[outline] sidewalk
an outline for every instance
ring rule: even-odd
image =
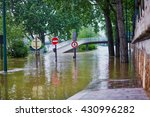
[[[104,89],[100,90],[84,90],[76,94],[68,99],[69,100],[147,100],[149,99],[147,95],[143,89],[141,88],[123,88],[119,89],[106,89],[102,90]]]
[[[149,98],[146,93],[145,91],[141,86],[138,80],[123,79],[121,80],[115,80],[111,81],[103,80],[93,82],[84,90],[80,92],[69,98],[67,99],[70,100],[149,100]],[[108,85],[105,87],[104,83]],[[103,84],[103,88],[102,86]]]

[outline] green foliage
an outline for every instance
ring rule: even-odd
[[[107,5],[107,0],[57,0],[9,0],[11,1],[7,1],[7,35],[8,41],[10,41],[8,44],[15,39],[20,38],[24,35],[22,34],[25,33],[28,35],[48,33],[49,35],[53,35],[61,37],[66,39],[67,38],[65,37],[70,38],[70,32],[72,29],[76,29],[77,33],[79,32],[79,38],[80,38],[92,37],[96,35],[92,32],[98,32],[100,28],[99,23],[103,25],[101,27],[104,31],[105,29],[105,24],[104,11],[110,10],[111,22],[112,22],[114,31],[115,31],[115,14],[116,10],[114,0],[113,1],[109,0],[109,4]],[[128,22],[131,31],[132,28],[132,21],[131,23],[133,11],[134,1],[128,0],[127,1],[129,6],[128,7]],[[91,32],[88,28],[84,30],[82,27],[86,27],[89,26],[89,25],[93,27]],[[1,16],[0,19],[0,33],[2,33],[2,23]],[[110,7],[109,8],[108,10],[106,6]],[[123,1],[125,5],[125,0],[123,0]],[[3,12],[0,12],[0,16],[1,14]],[[2,6],[0,3],[0,7]]]
[[[93,31],[95,30],[91,27],[82,27],[82,31],[81,29],[79,32],[78,38],[80,39],[81,38],[86,38],[95,37],[99,35]],[[86,45],[80,45],[78,51],[83,52],[81,51],[86,51],[87,50]],[[88,50],[92,50],[96,49],[96,48],[95,44],[89,44],[88,46]]]
[[[12,41],[13,42],[15,39],[20,39],[24,37],[24,28],[22,24],[17,24],[13,21],[13,17],[8,13],[7,14],[6,20],[7,18],[6,23],[6,29],[7,37],[6,35],[7,41],[8,47]],[[1,29],[3,29],[2,22],[2,17],[0,17],[0,34],[3,34],[3,30]]]
[[[47,33],[48,31],[48,34],[57,36],[62,37],[70,37],[70,31],[75,28],[78,33],[82,26],[86,26],[90,24],[95,27],[94,28],[95,32],[98,32],[98,24],[97,22],[99,18],[99,16],[96,9],[89,1],[85,0],[64,0],[66,1],[60,0],[27,0],[25,1],[11,1],[9,6],[11,7],[9,8],[14,10],[10,10],[14,16],[15,22],[18,23],[22,23],[24,27],[26,32],[30,35],[37,34],[41,35],[41,32]]]
[[[96,45],[94,44],[88,44],[88,48],[86,48],[86,45],[80,45],[78,49],[79,52],[87,51],[94,50],[96,49]]]
[[[92,27],[86,27],[88,28],[83,27],[79,32],[78,38],[84,38],[97,37],[95,36],[99,35],[94,32]]]
[[[22,40],[18,39],[14,40],[10,45],[10,46],[8,50],[8,54],[12,57],[18,58],[21,57],[26,57],[28,54],[28,47],[26,46]]]
[[[23,57],[27,56],[28,50],[26,46],[24,45],[23,40],[20,39],[23,39],[24,34],[23,29],[24,31],[23,25],[19,24],[15,24],[14,20],[13,22],[13,17],[8,13],[7,12],[6,23],[6,31],[7,35],[6,36],[7,41],[8,55],[9,55],[13,57]],[[2,17],[0,17],[0,34],[3,34],[3,30],[1,29],[3,29],[2,24]]]
[[[92,50],[96,49],[96,45],[95,44],[91,44],[89,45],[88,46],[88,50]]]
[[[78,51],[81,52],[86,50],[86,45],[81,45],[78,47]]]

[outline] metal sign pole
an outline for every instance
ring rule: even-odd
[[[35,48],[36,54],[35,52],[36,62],[36,68],[38,68],[38,59],[37,46],[37,36],[35,39]]]
[[[4,56],[4,72],[7,73],[7,50],[6,45],[7,47],[6,38],[6,0],[3,0],[3,35],[4,49],[4,54],[3,52]]]
[[[37,36],[35,39],[35,43],[36,51],[36,56],[37,54]]]
[[[57,62],[57,45],[55,45],[55,62]]]
[[[73,41],[77,42],[76,41],[77,39],[76,36],[76,32],[73,32]],[[76,59],[76,48],[74,48],[73,51],[74,51],[74,55],[73,58]]]
[[[53,37],[52,40],[52,44],[56,46],[55,47],[53,50],[55,53],[55,62],[57,62],[57,50],[58,38],[57,37]]]

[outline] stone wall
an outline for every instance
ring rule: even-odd
[[[133,48],[133,53],[136,71],[137,76],[140,78],[141,78],[143,87],[144,89],[149,90],[150,88],[150,39],[148,40],[147,40],[135,43],[133,46],[132,44]]]

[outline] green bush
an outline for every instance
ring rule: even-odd
[[[96,49],[96,48],[95,44],[89,44],[88,46],[88,50],[92,50]]]
[[[83,52],[81,51],[86,51],[86,45],[80,45],[78,51]],[[96,49],[96,48],[95,44],[89,44],[88,46],[88,50],[92,50]]]
[[[85,51],[86,49],[86,45],[80,45],[78,50],[81,51]]]
[[[10,45],[10,46],[8,50],[8,54],[12,57],[16,58],[25,57],[28,55],[28,48],[24,43],[22,40],[14,40]]]

